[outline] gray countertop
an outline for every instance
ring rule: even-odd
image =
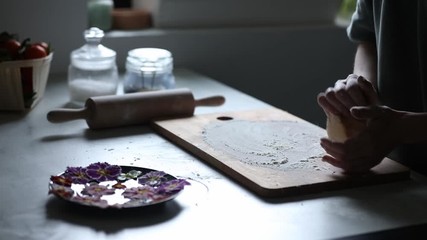
[[[427,180],[423,177],[413,172],[411,180],[373,186],[313,194],[305,196],[274,199],[266,199],[258,197],[221,173],[157,134],[146,126],[134,126],[97,131],[89,130],[83,119],[54,125],[46,120],[46,114],[52,109],[67,106],[68,98],[65,75],[50,76],[44,98],[27,114],[0,112],[0,239],[202,239],[330,239],[413,225],[427,222]],[[154,208],[125,209],[113,211],[87,208],[69,204],[48,194],[49,176],[60,173],[67,166],[84,166],[96,161],[104,161],[116,164],[160,169],[173,175],[187,179],[191,184],[172,201]],[[227,102],[221,107],[197,107],[195,114],[263,108],[268,105],[235,89],[188,70],[178,69],[176,73],[177,87],[186,87],[192,90],[196,99],[219,94],[226,96]]]

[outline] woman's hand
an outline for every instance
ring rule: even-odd
[[[349,173],[362,173],[367,171],[381,162],[387,154],[391,152],[400,141],[400,136],[396,133],[395,129],[399,127],[399,119],[404,114],[384,106],[375,105],[367,107],[352,107],[350,114],[357,119],[366,121],[367,127],[358,134],[342,143],[334,142],[326,138],[321,138],[321,145],[325,150],[328,155],[323,156],[323,161],[327,162],[334,166],[340,168]]]
[[[318,104],[322,107],[326,114],[331,113],[337,116],[347,117],[351,117],[350,109],[355,106],[362,106],[375,105],[379,104],[379,101],[377,93],[373,85],[367,80],[361,76],[358,76],[354,74],[350,74],[346,79],[338,80],[333,87],[328,88],[325,92],[320,93],[317,97]]]

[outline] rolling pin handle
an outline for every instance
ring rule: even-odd
[[[55,123],[59,123],[80,119],[87,119],[87,118],[89,114],[89,109],[85,107],[86,108],[76,109],[59,109],[51,111],[47,114],[47,118],[49,122]]]
[[[226,99],[222,96],[211,96],[213,97],[208,97],[196,100],[195,101],[195,106],[219,106],[223,104],[224,104],[225,100]]]

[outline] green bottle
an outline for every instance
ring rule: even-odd
[[[102,30],[107,31],[111,29],[112,25],[112,11],[114,7],[114,5],[113,0],[89,0],[87,5],[88,9],[88,27],[96,27]]]

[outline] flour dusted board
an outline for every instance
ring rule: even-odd
[[[290,196],[306,194],[336,189],[395,181],[409,178],[409,169],[389,159],[385,159],[382,163],[374,168],[371,173],[361,176],[350,176],[342,174],[341,170],[321,161],[324,152],[319,143],[319,138],[326,135],[325,130],[286,112],[276,108],[269,108],[247,111],[197,115],[192,117],[159,121],[154,121],[153,126],[156,131],[178,145],[212,165],[250,190],[261,196],[271,197]]]

